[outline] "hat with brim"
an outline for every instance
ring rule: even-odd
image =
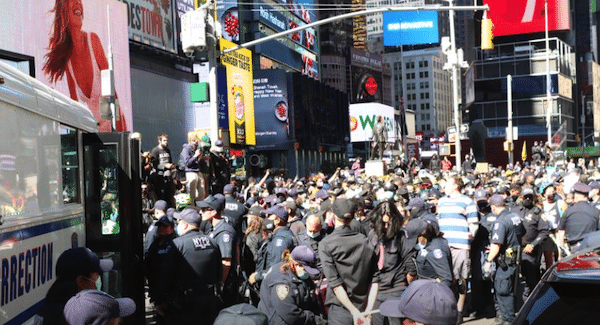
[[[186,208],[179,213],[176,212],[174,215],[175,219],[182,220],[186,222],[191,225],[200,226],[202,221],[202,218],[198,212],[194,209],[190,208]]]
[[[268,319],[267,315],[262,312],[257,308],[252,305],[245,303],[240,303],[232,306],[221,310],[218,315],[214,323],[215,324],[240,325],[268,325]]]
[[[225,200],[220,194],[216,194],[218,195],[210,195],[207,197],[202,201],[196,201],[196,205],[201,208],[209,208],[215,210],[220,211],[224,208]]]
[[[284,206],[281,205],[281,204],[277,204],[272,207],[264,211],[264,214],[268,216],[273,215],[277,216],[279,218],[285,222],[289,221],[288,220],[288,213]]]
[[[458,315],[457,306],[457,302],[451,289],[446,285],[433,280],[420,279],[412,282],[405,290],[399,300],[387,300],[380,305],[380,312],[382,316],[401,318],[407,318],[416,322],[435,325],[450,324],[455,324]]]
[[[58,279],[63,280],[75,279],[79,275],[89,277],[91,272],[95,272],[100,274],[112,270],[114,264],[111,259],[99,259],[99,257],[87,247],[77,247],[64,251],[59,257],[56,263],[56,274]]]
[[[293,260],[299,263],[304,266],[305,271],[311,275],[317,275],[321,273],[316,267],[316,261],[315,252],[309,247],[305,245],[299,245],[294,248],[291,253],[290,256]]]
[[[136,309],[136,303],[130,298],[115,298],[99,290],[91,289],[93,290],[84,290],[79,292],[67,301],[63,311],[65,318],[69,324],[105,324],[115,318],[120,318],[129,316],[135,313]]]

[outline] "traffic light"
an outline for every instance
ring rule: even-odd
[[[493,24],[491,20],[487,16],[487,11],[485,11],[482,18],[481,31],[481,49],[484,50],[490,50],[494,49],[493,38],[493,34],[492,30],[493,28]]]

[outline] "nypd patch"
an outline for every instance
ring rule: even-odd
[[[231,236],[228,234],[224,234],[223,237],[223,242],[226,243],[230,242],[231,240]]]
[[[280,284],[276,286],[275,289],[277,295],[280,300],[285,300],[287,297],[290,291],[290,287],[288,285],[284,284]]]
[[[442,253],[441,249],[435,249],[433,252],[434,257],[437,259],[441,259],[443,256],[443,251]]]
[[[283,245],[283,239],[279,238],[277,240],[276,238],[275,245],[275,246],[280,247]]]

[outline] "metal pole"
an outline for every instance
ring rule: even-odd
[[[586,120],[585,113],[586,110],[585,99],[586,98],[585,93],[582,93],[582,107],[581,120],[582,138],[581,136],[582,142],[582,146],[586,145],[585,144],[585,124]]]
[[[108,44],[108,62],[109,66],[108,69],[113,72],[113,54],[111,42],[110,23],[110,19],[111,15],[110,10],[110,5],[107,5],[107,29],[109,41]],[[117,120],[116,112],[115,97],[115,93],[112,93],[113,97],[110,101],[109,105],[111,113],[111,132],[117,132],[116,123],[116,118]],[[112,87],[114,88],[114,78],[111,78],[111,83],[113,83]]]
[[[512,97],[512,77],[511,74],[507,75],[507,101],[508,117],[507,138],[507,142],[510,142],[508,153],[509,162],[511,166],[514,166],[514,154],[512,146],[513,142],[513,128]]]
[[[456,163],[456,168],[460,173],[461,167],[461,154],[460,131],[460,122],[458,102],[459,95],[458,86],[458,58],[456,46],[455,32],[454,19],[454,10],[449,10],[450,29],[451,49],[450,53],[454,56],[454,61],[452,65],[452,76],[453,98],[454,118],[454,122],[456,129],[457,134],[455,143]],[[449,0],[449,4],[450,8],[454,8],[453,0]]]
[[[218,111],[217,74],[217,61],[216,63],[217,55],[217,51],[216,46],[209,46],[208,54],[209,60],[209,79],[210,113],[211,137],[213,143],[219,139],[219,135],[218,128],[219,130],[218,119]],[[235,139],[230,139],[230,143],[235,141]]]
[[[550,145],[551,142],[552,135],[551,120],[552,108],[551,91],[550,62],[549,34],[548,19],[548,5],[547,0],[545,0],[545,33],[546,57],[547,79],[547,89],[546,93],[547,101],[547,111],[546,115],[547,121],[547,140]]]
[[[300,177],[299,176],[299,154],[297,149],[294,150],[295,154],[295,158],[296,170],[296,178]]]

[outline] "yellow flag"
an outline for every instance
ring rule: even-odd
[[[525,162],[527,159],[526,140],[525,142],[524,140],[522,149],[522,153],[521,157],[523,162]]]

